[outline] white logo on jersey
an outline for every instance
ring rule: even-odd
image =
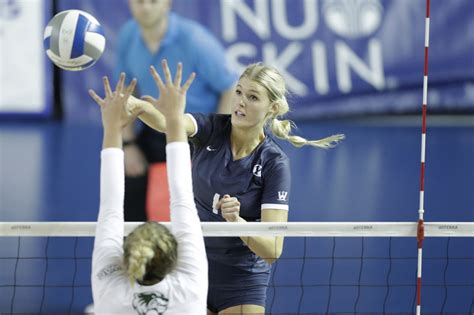
[[[262,167],[260,164],[256,164],[253,168],[253,174],[258,177],[261,177]]]
[[[158,292],[143,292],[141,293],[135,293],[132,305],[137,314],[141,315],[152,314],[156,314],[161,315],[168,309],[169,299],[162,294]]]
[[[216,151],[217,149],[210,147],[212,146],[208,146],[207,145],[206,150],[211,152],[213,151]]]
[[[286,201],[286,200],[288,193],[289,192],[283,191],[278,191],[278,201]]]

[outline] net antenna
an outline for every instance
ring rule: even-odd
[[[427,103],[428,81],[428,59],[429,39],[430,17],[430,0],[426,0],[425,34],[424,61],[423,93],[422,110],[422,127],[421,150],[420,184],[419,207],[418,214],[419,212],[419,217],[417,231],[417,242],[418,256],[417,273],[416,296],[417,303],[416,304],[416,314],[420,315],[421,311],[421,286],[422,264],[422,249],[424,237],[424,197],[425,163],[426,139],[426,125]]]

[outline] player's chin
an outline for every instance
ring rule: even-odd
[[[231,116],[231,122],[233,126],[237,126],[241,127],[249,125],[248,124],[248,120],[247,122],[246,116],[240,116],[234,113]]]

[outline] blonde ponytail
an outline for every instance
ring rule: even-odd
[[[177,243],[175,238],[167,228],[156,222],[148,222],[139,226],[129,234],[124,243],[124,264],[132,286],[137,281],[142,282],[145,278],[150,278],[157,282],[164,278],[170,272],[174,269],[177,259]]]
[[[155,254],[153,247],[151,242],[143,240],[139,240],[141,241],[136,241],[132,249],[130,249],[126,265],[127,265],[127,272],[129,276],[130,282],[133,284],[136,280],[141,281],[146,273],[146,266],[150,263],[153,258]]]
[[[308,145],[320,148],[326,149],[335,147],[339,142],[345,138],[345,135],[341,134],[333,135],[322,139],[316,140],[308,140],[299,136],[290,135],[291,130],[296,127],[293,122],[289,120],[279,120],[275,118],[270,121],[271,125],[271,130],[274,135],[278,138],[290,142],[294,146],[298,148],[303,146]]]

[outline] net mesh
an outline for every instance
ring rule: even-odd
[[[345,236],[300,236],[286,237],[283,255],[273,266],[267,294],[266,314],[413,314],[415,309],[417,256],[416,251],[416,238],[402,228],[399,234],[395,235],[396,226],[390,227],[394,236],[357,235],[360,224],[347,225],[345,233],[339,223],[329,224],[328,229],[333,228]],[[90,284],[91,260],[94,223],[88,224],[87,228],[71,225],[63,230],[59,222],[57,228],[50,226],[48,234],[61,234],[57,236],[24,236],[30,234],[42,234],[33,225],[23,224],[23,228],[18,228],[19,224],[0,227],[0,314],[80,314],[92,300]],[[424,244],[422,300],[424,301],[423,314],[472,314],[474,310],[474,251],[474,226],[451,223],[435,226],[429,234],[439,230],[437,237],[428,237]],[[302,234],[290,225],[277,224],[260,230],[260,234]],[[209,228],[203,224],[204,233],[210,235],[222,233],[236,236],[235,231],[228,231],[228,225]],[[132,229],[135,225],[130,225],[126,230]],[[307,234],[321,234],[315,231]],[[73,236],[65,236],[67,231]],[[260,235],[254,231],[247,233]],[[249,231],[255,227],[250,225]]]

